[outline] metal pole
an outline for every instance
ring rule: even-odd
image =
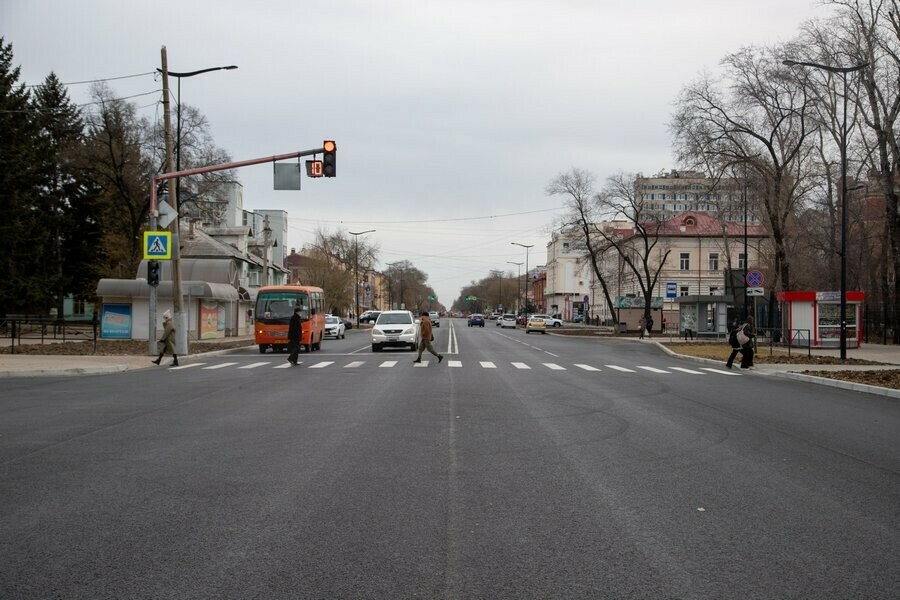
[[[358,265],[358,236],[364,234],[373,232],[377,230],[365,230],[367,231],[355,232],[347,232],[355,237],[355,242],[355,309],[357,328],[359,328],[359,288]]]
[[[847,184],[846,180],[847,160],[847,73],[843,71],[843,116],[841,136],[841,254],[840,301],[840,360],[847,360],[847,325],[846,321],[847,267]]]
[[[749,308],[747,298],[747,278],[749,258],[748,249],[748,223],[747,180],[746,182],[747,174],[745,169],[743,185],[744,231],[744,264],[743,275],[744,283],[743,287],[744,291],[743,306],[744,318],[745,322],[749,314],[748,312]]]

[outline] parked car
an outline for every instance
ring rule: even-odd
[[[498,321],[499,325],[503,328],[516,328],[516,315],[507,313],[503,315]]]
[[[409,310],[389,310],[380,313],[371,332],[372,351],[377,352],[386,347],[401,347],[416,351],[418,347],[420,336],[419,322]]]
[[[536,314],[532,316],[542,318],[543,318],[547,327],[552,327],[557,328],[562,326],[563,324],[561,319],[545,314]]]
[[[332,337],[335,339],[345,338],[345,326],[341,318],[330,315],[326,315],[325,320],[324,337]]]
[[[484,318],[482,314],[471,314],[468,319],[468,326],[471,327],[478,326],[483,328],[485,326],[485,322]]]
[[[436,311],[429,311],[429,318],[431,321],[433,326],[436,327],[440,327],[439,313]]]
[[[379,311],[366,311],[360,315],[359,320],[360,323],[375,323],[382,312]]]
[[[573,321],[575,323],[582,323],[584,320],[584,315],[582,314],[578,314],[574,316]]]
[[[538,331],[543,334],[547,333],[546,332],[546,324],[544,319],[540,316],[536,315],[531,315],[527,320],[525,327],[526,333],[530,333],[533,331]]]
[[[344,323],[345,329],[346,330],[352,329],[353,328],[353,324],[351,320],[346,318],[341,317],[342,322]]]

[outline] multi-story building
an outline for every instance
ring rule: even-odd
[[[704,211],[726,221],[743,222],[746,207],[748,224],[759,224],[759,218],[754,209],[754,201],[751,190],[742,179],[724,178],[716,180],[708,178],[701,172],[672,170],[648,177],[639,174],[635,181],[635,197],[645,210],[643,214],[665,220],[677,214],[692,211]]]
[[[584,298],[589,297],[591,280],[589,264],[584,260],[583,252],[579,251],[580,231],[574,230],[563,232],[554,232],[547,246],[546,267],[543,295],[543,306],[547,313],[561,315],[562,320],[570,320],[584,309]]]

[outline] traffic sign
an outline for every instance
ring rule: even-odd
[[[747,287],[746,290],[746,296],[765,296],[765,288],[761,287]]]
[[[677,297],[677,282],[666,282],[666,299],[672,299]]]
[[[144,231],[144,245],[143,243],[144,252],[143,258],[147,260],[171,260],[171,245],[172,233],[168,231]]]
[[[746,282],[749,287],[761,287],[764,282],[764,278],[762,272],[754,269],[748,272],[746,278]]]
[[[158,222],[158,227],[166,228],[177,216],[177,211],[173,208],[164,200],[163,200],[158,203],[158,211],[159,215]]]

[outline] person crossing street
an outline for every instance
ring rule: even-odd
[[[428,311],[422,311],[420,322],[420,339],[417,358],[412,362],[416,363],[420,363],[423,352],[427,350],[433,355],[437,357],[439,363],[443,360],[443,356],[435,351],[431,343],[433,340],[433,335],[432,324],[430,320]]]

